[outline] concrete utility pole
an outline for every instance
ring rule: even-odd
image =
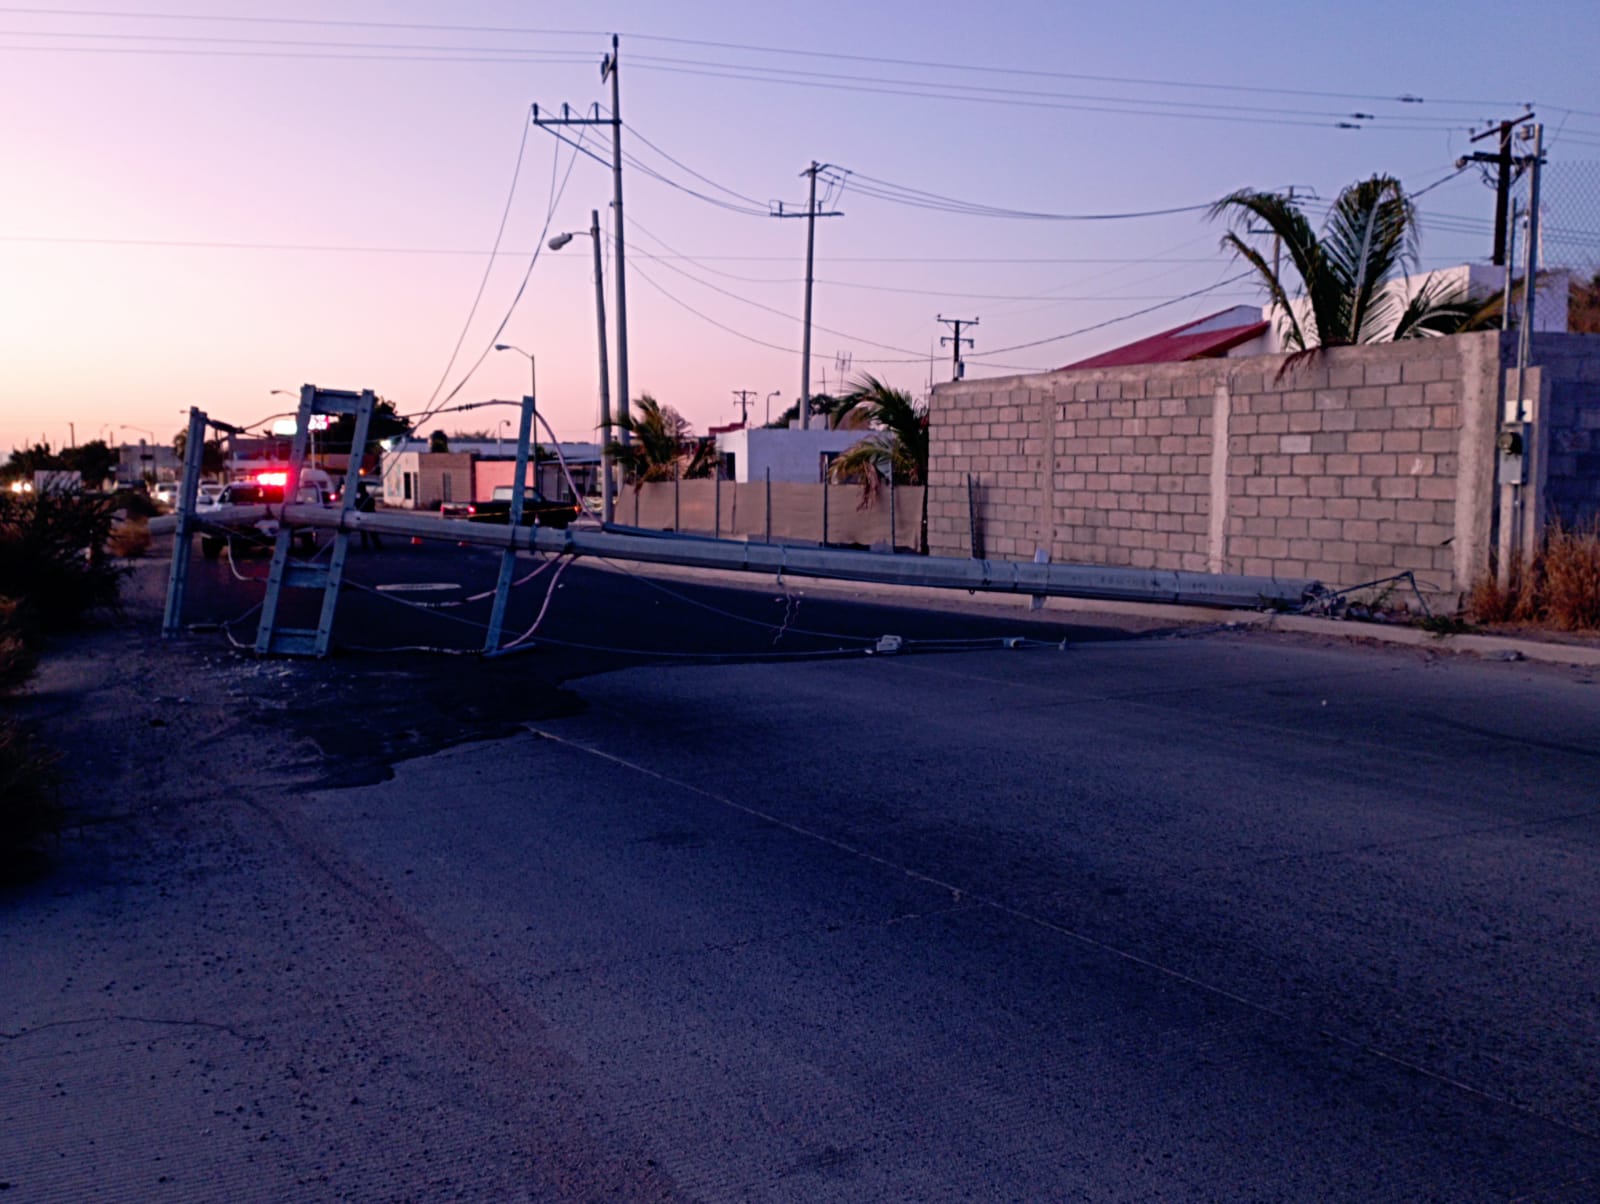
[[[619,38],[613,34],[611,55],[602,63],[602,82],[609,76],[612,87],[612,106],[614,199],[615,281],[617,340],[618,416],[623,423],[622,442],[628,442],[629,436],[626,427],[630,404],[628,365],[626,292],[625,287],[625,252],[621,144],[620,89],[618,73]]]
[[[1499,150],[1495,153],[1475,152],[1457,159],[1457,165],[1460,169],[1473,162],[1494,164],[1496,168],[1496,205],[1492,263],[1496,266],[1506,266],[1509,261],[1507,242],[1508,208],[1515,161],[1512,154],[1512,136],[1514,128],[1529,121],[1534,115],[1531,110],[1515,120],[1504,120],[1473,136],[1470,141],[1475,142],[1499,133]]]
[[[979,319],[947,319],[939,315],[936,320],[953,328],[953,335],[940,337],[940,347],[948,344],[952,345],[952,381],[958,381],[964,378],[964,364],[961,358],[961,347],[963,343],[970,347],[975,345],[971,338],[962,338],[961,333],[963,327],[976,327],[979,323]]]
[[[629,414],[629,392],[625,263],[625,248],[621,145],[620,90],[618,74],[618,37],[613,35],[611,53],[603,58],[601,66],[602,83],[609,79],[612,90],[611,117],[599,117],[597,105],[591,117],[576,117],[564,103],[559,117],[542,116],[537,105],[532,106],[532,122],[540,127],[606,125],[611,127],[613,135],[614,237],[616,318],[617,333],[617,411],[619,424],[625,424]],[[621,442],[628,444],[630,437],[624,425],[618,436]]]
[[[832,166],[812,161],[810,167],[799,174],[809,177],[809,199],[804,215],[786,212],[781,202],[772,216],[783,218],[804,216],[807,220],[807,236],[802,355],[801,390],[798,411],[800,428],[809,428],[812,307],[815,218],[842,216],[840,211],[818,212],[816,205],[816,185],[818,173]]]
[[[1534,523],[1539,522],[1539,489],[1543,468],[1542,457],[1535,454],[1538,427],[1545,417],[1523,397],[1530,362],[1539,250],[1540,181],[1543,158],[1543,125],[1537,122],[1532,125],[1533,155],[1526,160],[1531,170],[1526,232],[1525,267],[1514,382],[1506,401],[1499,441],[1501,456],[1501,478],[1497,578],[1502,589],[1509,587],[1513,564],[1526,558],[1537,530],[1524,531],[1526,509],[1532,505]]]
[[[732,395],[738,398],[741,409],[741,425],[747,425],[748,419],[748,406],[750,398],[757,395],[755,391],[747,390],[732,390]]]

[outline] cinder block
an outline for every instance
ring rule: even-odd
[[[1320,541],[1308,539],[1291,539],[1289,546],[1289,555],[1297,559],[1308,561],[1319,559],[1323,554],[1323,547]]]
[[[1421,446],[1421,432],[1416,430],[1397,430],[1384,432],[1382,442],[1383,451],[1395,453],[1400,455],[1417,452]]]
[[[1389,404],[1386,388],[1376,387],[1351,389],[1348,395],[1348,408],[1366,410],[1386,408]]]
[[[1401,366],[1401,375],[1404,382],[1425,383],[1442,379],[1444,374],[1441,362],[1437,358],[1423,359],[1418,358],[1405,361]]]
[[[1342,478],[1327,476],[1314,476],[1307,479],[1308,494],[1314,498],[1321,500],[1330,499],[1344,495]]]
[[[1285,434],[1278,437],[1276,450],[1288,455],[1296,455],[1309,453],[1311,449],[1311,443],[1310,436],[1305,434]]]

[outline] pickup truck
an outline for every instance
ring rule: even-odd
[[[524,487],[522,523],[529,525],[536,525],[554,528],[564,528],[583,511],[581,505],[575,502],[557,502],[549,500],[533,487]],[[440,508],[444,517],[460,517],[475,522],[504,524],[509,521],[513,485],[495,486],[489,500]]]

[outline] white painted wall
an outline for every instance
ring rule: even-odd
[[[773,482],[819,483],[822,479],[822,457],[824,453],[838,453],[851,447],[869,432],[861,430],[818,428],[785,428],[781,429],[745,429],[720,433],[717,437],[718,452],[734,455],[734,480],[738,482],[764,482],[769,468]]]

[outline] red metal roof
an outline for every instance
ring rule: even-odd
[[[1229,350],[1265,332],[1270,324],[1259,317],[1260,310],[1238,306],[1067,365],[1063,369],[1086,369],[1177,362],[1222,356]],[[1240,321],[1250,314],[1256,314],[1254,321]]]

